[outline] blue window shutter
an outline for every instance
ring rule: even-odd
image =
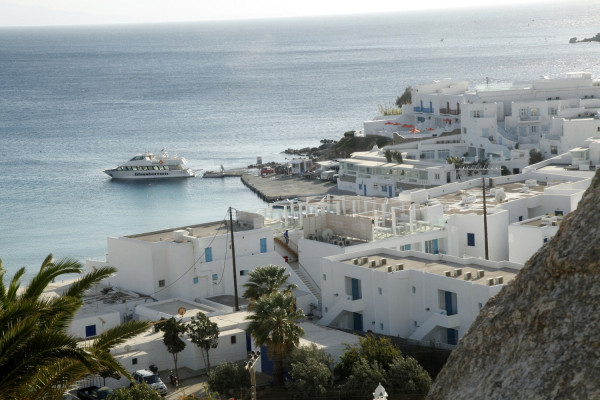
[[[475,235],[472,233],[467,233],[467,241],[468,246],[475,246]]]
[[[85,327],[86,335],[86,337],[89,337],[96,336],[96,325],[94,324],[95,325],[90,325]]]
[[[212,262],[213,260],[212,253],[212,249],[211,247],[207,247],[205,250],[205,261],[208,262]]]
[[[260,252],[262,253],[266,253],[267,251],[267,242],[266,238],[261,238],[260,241]]]

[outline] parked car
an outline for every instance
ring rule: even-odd
[[[159,376],[153,372],[148,370],[137,370],[131,375],[138,384],[144,382],[150,387],[158,390],[164,397],[167,393],[167,388]]]
[[[76,393],[78,398],[82,400],[105,400],[111,395],[115,393],[111,388],[104,386],[105,387],[92,386],[79,389]]]

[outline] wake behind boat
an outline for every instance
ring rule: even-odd
[[[184,158],[176,155],[171,156],[163,149],[160,154],[146,153],[137,155],[125,163],[113,169],[103,171],[114,179],[140,180],[143,179],[160,179],[189,178],[195,176],[195,172],[186,166],[187,162]]]

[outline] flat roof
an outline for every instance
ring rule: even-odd
[[[494,268],[480,265],[470,264],[465,265],[446,261],[432,260],[428,260],[410,256],[406,257],[397,257],[391,254],[382,253],[366,256],[367,262],[358,266],[384,272],[388,272],[388,267],[392,267],[393,271],[398,264],[403,264],[403,270],[413,270],[442,276],[446,276],[446,271],[453,273],[457,270],[461,270],[461,274],[451,279],[461,279],[465,280],[465,274],[470,271],[471,275],[470,282],[487,286],[487,279],[502,277],[504,283],[511,281],[519,271],[508,268]],[[354,265],[354,257],[343,260],[341,261],[346,264]],[[478,278],[477,271],[484,271],[483,277]],[[387,260],[384,265],[380,264],[382,259]],[[372,261],[375,261],[375,267],[370,267]],[[358,257],[359,261],[366,257]]]
[[[170,299],[172,300],[143,304],[147,308],[162,313],[174,316],[179,314],[179,310],[182,308],[185,310],[183,318],[187,318],[195,316],[199,313],[207,314],[213,312],[213,309],[194,302],[177,299]]]
[[[440,202],[444,207],[444,214],[472,214],[483,215],[483,203],[482,188],[480,184],[479,186],[468,189],[442,195],[432,199]],[[489,213],[492,208],[507,202],[514,200],[528,198],[538,195],[543,194],[546,185],[537,184],[533,185],[528,185],[524,182],[518,182],[516,183],[500,184],[491,188],[486,186],[486,207]],[[497,201],[495,195],[491,194],[499,188],[504,189],[505,199],[501,202]]]
[[[191,236],[200,237],[208,237],[228,233],[229,225],[229,221],[225,220],[193,225],[188,225],[183,227],[171,228],[163,230],[124,236],[126,237],[150,242],[169,241],[174,241],[174,232],[178,230],[186,230],[191,231]],[[253,226],[247,224],[239,225],[234,221],[233,228],[235,232],[247,231],[253,229]]]

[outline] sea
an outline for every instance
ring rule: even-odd
[[[229,208],[254,211],[266,204],[236,178],[214,179],[195,178],[173,182],[115,182],[102,172],[144,151],[157,152],[164,148],[187,158],[190,168],[206,170],[244,167],[258,160],[286,162],[285,148],[317,147],[322,139],[340,139],[346,131],[361,129],[363,122],[377,116],[379,107],[393,104],[405,88],[449,77],[468,81],[470,86],[563,76],[568,72],[587,71],[600,80],[600,42],[569,44],[570,37],[592,37],[600,31],[600,1],[581,1],[435,11],[243,21],[129,25],[19,28],[0,28],[0,255],[8,278],[25,265],[29,278],[49,252],[57,258],[105,259],[107,238],[225,219]]]

